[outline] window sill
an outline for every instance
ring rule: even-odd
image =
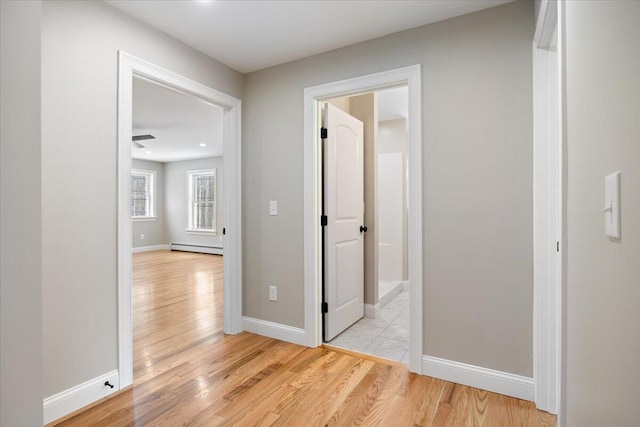
[[[185,230],[187,234],[200,235],[204,235],[213,236],[217,235],[217,234],[216,230],[212,230],[194,229],[187,229]]]
[[[158,217],[154,216],[150,216],[148,217],[132,217],[131,220],[135,222],[150,221],[156,221]]]

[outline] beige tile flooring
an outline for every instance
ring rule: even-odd
[[[371,355],[404,363],[408,363],[409,311],[409,291],[403,291],[386,304],[380,311],[380,316],[375,319],[365,317],[361,319],[332,340],[329,344],[338,347]]]

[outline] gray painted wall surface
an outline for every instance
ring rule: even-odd
[[[224,224],[222,199],[223,195],[223,157],[218,157],[165,163],[165,201],[166,233],[167,243],[179,243],[223,247],[223,242],[219,239],[222,235],[222,228]],[[217,235],[203,235],[189,234],[185,231],[188,227],[188,186],[187,171],[207,169],[216,168],[216,194],[217,198],[216,213]]]
[[[244,315],[303,328],[303,92],[306,87],[416,64],[422,64],[424,203],[424,354],[513,373],[532,376],[532,67],[531,40],[534,22],[532,1],[519,1],[252,73],[246,76],[243,118],[243,245]],[[279,285],[279,302],[268,302],[268,284]],[[268,200],[279,200],[280,216],[268,216]]]
[[[542,0],[534,0],[534,15],[536,24],[536,26],[538,21],[540,8],[541,6]]]
[[[364,303],[374,305],[378,303],[378,271],[377,267],[378,249],[376,188],[377,184],[376,167],[377,121],[377,101],[375,92],[363,95],[346,98],[349,109],[347,112],[363,122],[364,139],[363,146],[364,201],[365,205],[364,214],[364,224],[369,228],[364,237]]]
[[[117,368],[117,265],[116,261],[117,175],[116,135],[117,125],[117,70],[118,50],[124,51],[238,98],[242,97],[243,78],[239,73],[102,2],[94,1],[47,1],[43,6],[42,49],[42,151],[43,333],[44,362],[43,391],[46,397]],[[82,200],[82,209],[76,208]]]
[[[566,402],[567,426],[637,426],[640,419],[638,392],[640,385],[640,309],[640,159],[640,2],[618,1],[566,2],[567,150],[568,154],[567,224],[566,355]],[[604,234],[604,176],[621,170],[621,240],[611,240]]]
[[[156,172],[155,185],[155,214],[157,219],[152,221],[144,220],[136,220],[132,221],[132,247],[141,247],[168,244],[169,242],[166,231],[165,198],[164,171],[164,163],[137,159],[132,159],[132,169],[151,170]],[[140,234],[144,234],[145,238],[140,240]]]
[[[1,1],[0,6],[0,124],[0,426],[42,426],[42,324],[41,177],[40,167],[41,151],[41,31],[42,5],[41,1],[21,2]]]

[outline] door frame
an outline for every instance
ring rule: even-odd
[[[542,0],[533,42],[533,98],[534,104],[533,133],[533,180],[534,184],[533,241],[534,267],[533,356],[534,401],[537,408],[558,415],[559,425],[563,425],[561,410],[562,404],[563,300],[566,238],[565,234],[566,190],[566,169],[564,151],[564,126],[563,37],[562,11],[561,2],[554,0]]]
[[[132,229],[130,213],[131,175],[132,163],[131,152],[133,97],[133,78],[137,77],[175,91],[195,97],[223,108],[223,156],[225,167],[223,173],[223,204],[225,228],[223,267],[224,265],[224,333],[235,334],[242,331],[242,290],[241,187],[241,101],[231,96],[126,53],[118,51],[118,105],[117,142],[118,146],[117,187],[117,267],[118,315],[118,354],[119,388],[123,389],[133,383],[132,285]]]
[[[422,172],[422,116],[421,65],[414,65],[407,67],[305,88],[304,93],[304,302],[305,306],[304,341],[308,347],[316,347],[322,344],[321,293],[322,279],[322,228],[320,224],[322,187],[321,144],[320,134],[321,118],[321,103],[331,98],[355,95],[396,86],[407,85],[409,94],[408,125],[408,147],[409,169],[408,189],[409,199],[409,238],[408,247],[409,267],[408,276],[411,295],[410,305],[409,352],[409,368],[411,372],[422,373],[423,337],[423,293]]]

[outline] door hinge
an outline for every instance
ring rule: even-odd
[[[327,216],[325,215],[321,215],[321,226],[327,226],[328,220]]]
[[[328,136],[328,132],[327,128],[321,127],[320,131],[321,139],[326,139]]]
[[[224,235],[226,235],[226,228],[223,228],[222,233]]]
[[[559,251],[559,241],[557,241],[557,249],[556,247],[558,253]]]
[[[328,306],[327,302],[322,302],[321,305],[321,311],[323,314],[328,313]]]

